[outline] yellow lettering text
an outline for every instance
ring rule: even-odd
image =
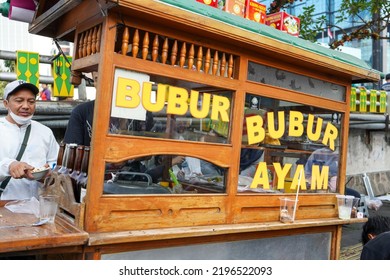
[[[248,144],[250,145],[255,143],[259,143],[263,141],[265,137],[265,131],[263,127],[263,120],[261,116],[257,115],[253,116],[251,116],[246,118],[247,131],[248,137]]]
[[[316,128],[315,132],[313,132],[314,120],[314,116],[311,114],[308,115],[307,131],[307,135],[309,140],[314,141],[318,141],[321,135],[322,126],[323,120],[322,118],[317,118]]]
[[[265,162],[260,162],[257,168],[252,182],[250,186],[250,188],[256,188],[260,185],[262,185],[262,188],[265,189],[270,189],[268,173],[267,168],[267,166]]]
[[[208,114],[210,106],[211,98],[211,94],[205,93],[203,94],[202,98],[202,102],[200,110],[199,111],[198,106],[199,92],[192,90],[191,89],[190,109],[191,115],[195,118],[200,118],[198,119],[206,118]]]
[[[304,130],[303,121],[304,118],[302,113],[297,111],[290,111],[289,122],[289,136],[299,137],[302,136]]]
[[[155,103],[152,103],[151,98],[152,100],[152,83],[146,82],[144,82],[143,85],[142,103],[144,107],[147,111],[153,112],[157,112],[163,109],[165,104],[165,98],[168,87],[167,85],[161,84],[158,85],[156,99]]]
[[[292,164],[287,163],[282,167],[280,163],[274,162],[273,164],[278,181],[278,184],[277,189],[284,189],[285,181],[285,179],[289,173],[291,168]]]
[[[327,145],[330,149],[334,151],[335,149],[335,140],[337,139],[338,135],[338,130],[333,124],[329,123],[327,123],[325,130],[323,139],[322,143],[325,145]]]
[[[291,189],[296,189],[299,185],[299,189],[306,190],[307,190],[305,177],[304,170],[304,165],[298,164],[295,172],[291,186]]]
[[[168,91],[168,97],[167,114],[185,115],[188,109],[188,105],[187,101],[189,97],[188,95],[188,91],[186,89],[182,88],[169,86]]]
[[[140,102],[139,91],[140,93],[140,85],[137,80],[127,79],[122,77],[118,77],[116,99],[115,103],[117,107],[131,108],[135,108],[139,106]]]
[[[326,189],[329,187],[328,186],[329,166],[323,166],[320,172],[320,166],[316,165],[313,165],[312,168],[311,187],[312,190],[319,189]]]
[[[211,119],[213,120],[221,120],[221,121],[225,122],[229,122],[229,113],[228,111],[230,107],[230,102],[228,98],[223,96],[214,95],[213,94]],[[218,116],[220,116],[220,119],[219,118]]]
[[[276,139],[278,139],[282,137],[285,131],[285,116],[284,111],[278,111],[278,130],[276,130],[275,125],[274,116],[274,112],[271,112],[267,113],[268,125],[268,130],[271,138]]]

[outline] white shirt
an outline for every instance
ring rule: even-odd
[[[51,129],[33,120],[31,122],[31,130],[25,151],[20,161],[25,162],[36,168],[43,167],[47,162],[51,168],[55,164],[58,156],[59,146],[55,138]],[[9,175],[9,165],[14,162],[20,149],[26,131],[27,125],[24,125],[20,127],[11,123],[4,118],[0,118],[0,184]],[[1,196],[1,200],[22,199],[27,199],[38,196],[38,188],[42,184],[37,181],[31,180],[25,178],[21,179],[17,179],[11,178]]]

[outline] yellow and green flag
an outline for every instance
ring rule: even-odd
[[[350,102],[350,111],[355,112],[356,110],[356,105],[357,97],[356,88],[352,87],[351,91]]]
[[[25,81],[33,84],[39,87],[39,54],[34,52],[18,51],[17,50],[17,54],[16,71],[17,79],[25,80]]]
[[[377,91],[372,89],[370,92],[370,112],[376,112],[377,110]]]
[[[54,80],[53,87],[53,96],[58,97],[73,97],[74,93],[74,87],[71,83],[71,72],[70,67],[71,67],[70,63],[72,62],[72,57],[67,55],[67,61],[62,55],[53,61],[53,66],[52,71]]]
[[[381,113],[385,113],[386,111],[386,105],[387,105],[386,103],[387,95],[386,91],[380,91],[380,107],[379,112]]]

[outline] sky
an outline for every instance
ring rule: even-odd
[[[31,34],[28,32],[29,24],[22,22],[8,19],[7,17],[0,15],[0,51],[10,51],[14,52],[19,50],[22,51],[36,52],[40,55],[44,55],[49,56],[57,52],[56,47],[52,39],[47,37]],[[40,63],[40,75],[45,76],[51,76],[51,65]],[[94,99],[95,95],[95,88],[87,88],[87,99]],[[3,60],[0,59],[0,67],[3,67]],[[77,98],[77,88],[75,91],[75,98]],[[0,0],[0,3],[7,2],[4,0]]]
[[[24,51],[37,52],[41,55],[50,55],[55,51],[55,46],[51,38],[41,36],[28,33],[28,23],[21,22],[9,19],[3,16],[0,16],[0,50],[5,51],[10,51],[14,52],[18,50]],[[40,75],[50,75],[50,65],[41,64],[40,67]],[[0,2],[5,2],[2,0],[0,0]]]

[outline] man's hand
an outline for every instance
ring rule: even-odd
[[[31,173],[34,168],[34,167],[24,162],[15,161],[10,164],[9,169],[10,176],[15,179],[19,179],[23,178],[34,179],[33,175]]]

